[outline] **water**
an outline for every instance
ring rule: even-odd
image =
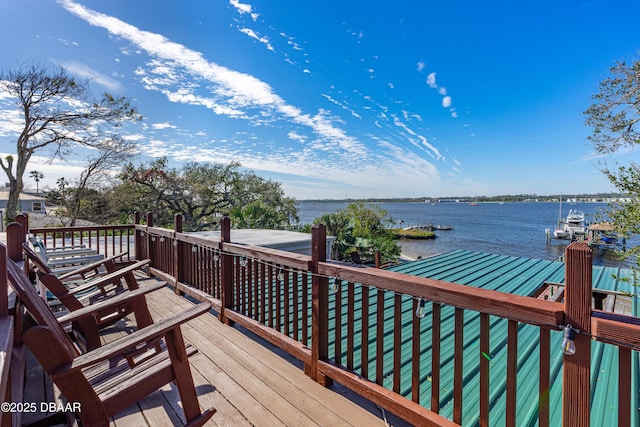
[[[436,230],[436,239],[428,240],[399,240],[403,254],[411,258],[424,257],[459,249],[478,251],[487,253],[541,259],[555,260],[562,256],[568,242],[552,239],[548,244],[544,229],[554,230],[559,218],[559,205],[555,203],[534,202],[530,203],[479,203],[479,206],[471,206],[465,203],[411,203],[395,202],[377,204],[385,210],[397,225],[403,227],[431,223],[435,225],[452,225],[453,231]],[[324,213],[331,213],[346,207],[349,203],[333,202],[300,202],[298,206],[301,223],[312,223],[314,219]],[[596,249],[594,253],[594,265],[627,266],[633,265],[631,260],[621,262],[612,252]],[[570,208],[583,211],[587,220],[592,222],[597,211],[608,206],[603,203],[578,203],[570,206],[564,203],[562,215],[565,216]],[[630,239],[629,244],[636,243]]]

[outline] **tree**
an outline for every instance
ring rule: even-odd
[[[624,148],[632,149],[640,145],[640,60],[636,60],[630,65],[624,62],[617,62],[610,70],[610,75],[600,84],[598,93],[593,96],[593,103],[585,112],[587,125],[593,127],[593,133],[588,137],[595,149],[602,154],[614,153]],[[627,165],[617,165],[611,168],[603,162],[601,166],[603,172],[617,189],[632,199],[628,202],[610,206],[605,213],[614,224],[617,230],[627,235],[640,234],[640,164],[633,162]],[[639,247],[629,249],[625,256],[637,256],[640,252]],[[638,265],[640,267],[640,259],[636,258]]]
[[[376,205],[367,205],[361,202],[350,203],[346,208],[330,214],[325,214],[315,219],[314,224],[324,224],[327,229],[327,234],[337,237],[332,246],[333,252],[333,257],[339,260],[352,261],[358,263],[366,262],[373,259],[375,251],[379,251],[383,261],[395,261],[400,254],[400,248],[397,244],[392,233],[387,226],[393,222],[385,210]]]
[[[138,114],[125,97],[116,98],[105,92],[99,100],[92,96],[88,80],[81,81],[67,75],[62,66],[53,72],[42,65],[34,64],[30,66],[21,65],[14,70],[7,70],[0,72],[0,92],[4,97],[15,101],[15,105],[21,116],[20,130],[16,142],[16,156],[10,155],[0,161],[0,166],[6,174],[9,181],[9,199],[7,203],[7,220],[11,222],[15,218],[19,195],[23,188],[23,177],[28,163],[34,153],[48,148],[52,158],[63,158],[70,153],[71,148],[81,145],[94,147],[111,138],[119,126],[127,119],[141,119]]]
[[[94,212],[90,215],[86,215],[97,205],[95,200],[97,187],[106,182],[110,171],[122,165],[134,155],[135,144],[118,138],[108,139],[97,144],[97,150],[93,150],[91,155],[86,158],[86,166],[76,181],[75,186],[69,187],[66,181],[62,181],[59,189],[61,195],[59,216],[63,219],[63,224],[70,226],[75,226],[78,219],[90,217],[93,221],[100,212]]]
[[[33,170],[28,174],[35,180],[36,184],[36,194],[39,194],[39,182],[43,177],[44,179],[44,175],[42,172],[35,170]]]
[[[216,228],[222,215],[230,215],[232,211],[249,215],[249,210],[241,211],[246,206],[252,205],[249,209],[257,210],[262,206],[267,206],[275,211],[274,215],[287,224],[298,218],[294,199],[285,196],[280,184],[258,177],[252,172],[242,171],[239,163],[233,162],[227,165],[191,162],[186,164],[180,169],[169,167],[167,158],[161,158],[147,165],[143,164],[136,167],[130,163],[124,167],[120,176],[125,186],[137,195],[135,209],[149,209],[154,215],[154,221],[159,225],[171,225],[175,214],[181,214],[183,218],[183,226],[185,230],[195,231]]]
[[[230,212],[231,223],[235,229],[280,229],[289,224],[289,220],[283,212],[279,211],[272,206],[268,205],[262,201],[255,201],[246,205],[234,207]]]

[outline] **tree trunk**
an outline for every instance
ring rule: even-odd
[[[20,194],[23,189],[23,183],[21,179],[17,178],[10,178],[9,196],[8,198],[6,210],[6,224],[8,224],[15,221],[15,219],[18,213],[18,209]]]

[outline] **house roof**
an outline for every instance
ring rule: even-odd
[[[21,201],[47,201],[46,197],[39,196],[28,193],[24,192],[20,192],[20,197],[19,197]],[[0,200],[8,200],[9,196],[9,191],[4,190],[0,190]]]
[[[565,263],[559,262],[489,254],[463,250],[459,250],[392,267],[392,271],[521,295],[532,296],[546,282],[564,282]],[[618,379],[617,358],[618,351],[615,346],[592,341],[591,377],[592,391],[591,425],[617,425],[617,383]],[[520,323],[518,336],[517,425],[536,425],[537,419],[539,376],[539,328]],[[506,402],[507,330],[508,321],[492,316],[490,322],[490,346],[491,350],[490,379],[491,425],[504,425]],[[466,310],[464,337],[465,345],[464,356],[463,425],[475,425],[480,417],[477,397],[479,380],[479,314]],[[441,315],[441,415],[452,418],[453,404],[452,388],[453,384],[453,359],[444,356],[454,354],[454,307],[443,307]],[[550,405],[550,425],[561,424],[562,354],[561,350],[562,332],[551,330]],[[631,270],[618,268],[593,266],[593,288],[612,291],[633,292],[632,284],[622,279],[631,277]],[[423,406],[430,407],[430,366],[421,366],[422,374],[428,380],[423,382],[420,400]],[[423,346],[431,341],[430,321],[431,311],[429,303],[427,314],[422,323]],[[636,377],[640,358],[637,352],[633,352],[633,364]],[[631,408],[638,408],[638,397],[633,394]],[[405,393],[410,396],[410,384]],[[638,417],[634,410],[632,416]]]

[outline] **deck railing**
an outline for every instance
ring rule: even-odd
[[[23,224],[30,234],[42,241],[47,248],[54,248],[66,246],[83,245],[88,248],[95,249],[98,253],[108,256],[124,253],[122,260],[131,261],[135,258],[134,247],[134,228],[131,224],[125,225],[95,226],[59,227],[47,228],[33,228],[29,229]],[[18,222],[21,223],[28,221],[27,216],[23,214],[18,216]]]
[[[591,340],[606,342],[618,348],[617,423],[623,427],[637,423],[636,401],[632,397],[632,352],[640,349],[640,324],[638,318],[607,313],[591,308],[591,249],[584,243],[573,243],[566,250],[566,291],[564,304],[327,260],[325,227],[315,226],[312,235],[312,256],[307,256],[261,247],[232,243],[229,219],[224,218],[219,241],[182,231],[180,216],[176,218],[174,230],[155,227],[149,214],[146,225],[135,224],[135,254],[138,259],[150,257],[152,273],[167,281],[179,292],[210,302],[222,321],[228,324],[238,323],[302,361],[307,375],[322,384],[329,385],[334,380],[415,425],[442,425],[467,423],[465,414],[483,425],[502,423],[514,427],[518,422],[519,402],[531,393],[518,386],[525,380],[518,376],[518,347],[526,348],[537,362],[534,374],[538,375],[536,420],[540,426],[550,425],[550,406],[562,402],[562,425],[589,426],[591,400]],[[575,337],[576,354],[562,356],[562,395],[550,397],[550,378],[559,368],[550,355],[562,336],[558,330],[569,323],[578,333]],[[518,342],[524,328],[536,331],[539,343]],[[489,369],[494,358],[505,358],[506,372]],[[499,404],[505,407],[500,419],[489,419],[492,408]],[[506,349],[500,354],[491,354],[497,341]],[[500,396],[490,385],[504,383]],[[444,352],[445,343],[452,344],[453,353]],[[427,314],[425,318],[415,315],[419,308]],[[469,372],[479,372],[478,377],[471,377]]]

